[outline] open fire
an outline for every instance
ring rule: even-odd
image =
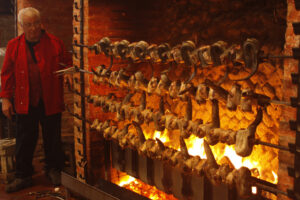
[[[274,168],[270,169],[266,169],[265,166],[270,166],[265,163],[258,161],[259,154],[255,155],[251,155],[250,157],[242,157],[236,154],[235,150],[233,145],[225,145],[219,144],[211,147],[217,161],[220,165],[224,159],[229,159],[232,164],[234,168],[238,169],[243,166],[249,168],[251,171],[253,176],[260,178],[272,183],[277,184],[278,181],[277,174]],[[205,151],[204,150],[203,138],[198,138],[192,134],[188,139],[184,139],[188,148],[189,154],[194,156],[199,155],[202,159],[206,159]],[[174,142],[172,142],[168,136],[168,130],[165,129],[164,132],[156,131],[152,134],[145,132],[146,139],[153,139],[157,138],[161,140],[165,145],[180,151],[180,147]],[[252,154],[256,154],[255,150]]]
[[[238,137],[247,138],[247,130],[251,132],[256,141],[277,141],[278,123],[281,110],[279,105],[270,105],[258,108],[256,104],[249,104],[249,108],[246,113],[239,108],[234,111],[228,109],[222,100],[220,104],[215,100],[199,103],[192,99],[183,102],[159,95],[146,94],[144,91],[140,93],[128,93],[121,103],[115,96],[89,96],[88,101],[96,106],[101,106],[105,111],[117,112],[113,120],[118,120],[118,125],[109,121],[101,122],[97,119],[92,122],[91,128],[103,133],[104,139],[112,139],[118,142],[121,148],[135,148],[142,154],[146,154],[148,150],[150,155],[163,156],[174,164],[181,162],[186,169],[192,169],[193,165],[197,164],[198,168],[194,167],[201,175],[204,165],[204,160],[208,160],[209,165],[216,166],[212,169],[220,172],[210,172],[208,167],[206,172],[211,182],[219,182],[222,175],[223,183],[233,183],[232,180],[243,180],[246,185],[248,196],[251,192],[250,187],[251,176],[273,183],[277,183],[278,151],[253,142],[253,145],[246,143],[238,145]],[[263,64],[265,69],[263,73],[254,75],[251,84],[255,84],[257,88],[261,87],[261,93],[266,92],[270,96],[281,96],[281,91],[277,84],[281,74],[276,74],[279,70],[268,64]],[[230,91],[232,84],[225,84],[221,87],[203,80],[200,75],[196,82],[203,81],[215,90]],[[114,71],[105,79],[99,79],[95,74],[93,81],[109,81],[112,85],[118,83],[113,81],[116,75],[123,72]],[[207,71],[206,76],[218,79],[218,75],[223,73],[221,65],[212,71]],[[140,91],[144,89],[134,77],[142,72],[138,72],[129,78],[128,86],[132,78],[140,88]],[[262,75],[271,77],[267,80],[273,83],[274,87],[257,77]],[[95,73],[102,74],[103,67],[98,67]],[[241,183],[233,182],[238,188]],[[249,87],[249,80],[243,87]],[[159,144],[157,138],[164,144]],[[238,152],[238,147],[244,150]],[[239,192],[244,191],[240,187]],[[206,145],[204,139],[208,140]],[[239,176],[250,178],[239,178]],[[151,110],[160,110],[155,112]],[[173,127],[175,123],[177,128]],[[158,131],[160,128],[163,132]]]
[[[260,163],[255,160],[251,160],[249,157],[243,158],[235,153],[234,146],[230,146],[221,147],[224,151],[220,151],[219,145],[218,147],[212,147],[213,152],[216,158],[216,160],[220,165],[224,159],[229,159],[230,163],[237,169],[243,166],[249,168],[251,171],[253,176],[259,178],[265,178],[265,180],[275,184],[279,181],[275,171],[271,170],[272,176],[262,174],[270,171],[264,168],[264,163]],[[155,186],[151,186],[137,179],[122,172],[118,172],[120,178],[113,182],[120,186],[135,192],[150,199],[158,200],[160,199],[173,200],[177,200],[173,195],[169,195],[159,190]],[[202,159],[206,159],[206,157],[204,149],[203,138],[198,138],[192,134],[188,139],[185,139],[186,144],[190,155],[194,156],[199,155]],[[144,132],[146,139],[154,139],[158,138],[167,146],[175,149],[180,151],[180,147],[176,143],[172,141],[168,135],[168,130],[165,129],[163,132],[159,131],[154,131],[154,133],[150,133]],[[275,196],[265,192],[265,196],[271,199],[276,199]],[[253,186],[252,188],[252,194],[257,194],[257,187]]]
[[[115,182],[115,184],[130,190],[148,198],[154,200],[176,200],[176,199],[173,195],[169,195],[159,190],[154,186],[151,186],[146,184],[141,181],[124,173],[120,173],[120,179]]]
[[[86,73],[82,82],[82,72],[75,85],[87,83],[79,86],[83,91],[88,88],[84,95],[77,93],[90,104],[74,111],[82,111],[82,118],[89,122],[87,130],[87,171],[92,183],[97,178],[94,174],[106,173],[109,169],[123,172],[142,181],[130,178],[128,182],[118,184],[153,199],[166,199],[167,197],[153,197],[157,190],[172,194],[179,199],[240,199],[252,197],[275,199],[284,199],[291,196],[294,182],[290,169],[295,169],[290,144],[295,144],[294,127],[296,114],[292,99],[297,93],[298,74],[290,74],[297,71],[297,63],[290,63],[291,57],[298,58],[290,49],[300,42],[291,34],[296,29],[290,24],[291,18],[296,18],[293,1],[210,1],[169,1],[163,6],[161,1],[151,1],[145,7],[143,2],[135,10],[125,1],[113,1],[109,3],[93,0],[88,0],[89,4],[82,5],[90,11],[80,15],[86,22],[80,33],[83,38],[75,37],[74,41],[77,61],[76,65]],[[106,160],[102,159],[101,166],[111,165],[106,168],[96,169],[94,160],[105,156],[96,153],[97,143],[104,140],[107,145],[104,150]],[[146,184],[156,186],[150,193],[144,192],[150,190]],[[78,131],[86,130],[83,122]],[[217,192],[222,196],[213,196]],[[226,15],[233,10],[232,15]],[[215,16],[219,16],[219,23]]]

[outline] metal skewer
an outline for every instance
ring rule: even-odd
[[[288,196],[288,193],[281,190],[277,189],[277,185],[261,179],[254,177],[252,177],[252,179],[254,183],[253,187],[254,186],[255,186],[260,189],[266,191],[270,192],[277,195],[278,194],[282,194],[286,196]]]
[[[288,147],[286,147],[270,143],[261,141],[260,140],[256,140],[255,143],[255,144],[259,145],[263,145],[268,146],[274,148],[281,149],[279,150],[289,151],[294,153],[294,151]]]
[[[254,144],[259,145],[263,145],[274,148],[282,150],[287,151],[294,153],[295,153],[295,150],[291,149],[293,148],[282,146],[275,144],[270,143],[261,141],[257,139]],[[76,91],[72,91],[76,94],[80,96],[80,93]],[[84,96],[87,98],[89,98],[89,95]]]
[[[282,101],[274,100],[270,100],[270,104],[271,103],[280,105],[291,106],[291,103],[290,102]]]
[[[71,73],[81,72],[90,74],[94,74],[93,72],[86,70],[78,68],[80,67],[74,66],[72,67],[71,67],[64,69],[56,71],[54,73],[59,76],[60,75]],[[67,67],[67,65],[63,63],[58,63],[61,65],[65,67]]]
[[[295,56],[291,55],[259,55],[261,56],[257,56],[262,59],[266,59],[281,58],[286,59],[295,58]],[[93,48],[92,44],[91,46],[83,44],[75,43],[73,43],[74,46],[83,47],[91,49]]]
[[[276,188],[271,187],[266,185],[264,185],[260,183],[255,183],[255,186],[262,190],[264,190],[272,193],[277,195],[278,194],[282,194],[286,196],[288,196],[288,193],[280,190]]]

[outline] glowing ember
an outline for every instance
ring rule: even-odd
[[[122,177],[122,178],[118,184],[119,186],[124,187],[126,185],[127,185],[136,180],[136,179],[132,177],[127,175],[127,176]]]
[[[120,180],[116,184],[120,186],[130,190],[141,195],[146,197],[150,199],[157,200],[162,200],[160,199],[169,200],[177,200],[173,195],[169,195],[157,189],[156,187],[148,185],[139,180],[132,177],[128,175],[125,175],[120,178]]]

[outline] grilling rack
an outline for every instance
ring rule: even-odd
[[[80,41],[74,40],[74,47],[79,47],[79,52],[73,51],[74,56],[79,59],[80,63],[78,72],[80,73],[80,77],[74,79],[76,84],[80,84],[80,91],[70,89],[75,93],[80,96],[81,101],[74,106],[81,106],[81,114],[72,113],[67,107],[68,112],[76,118],[80,120],[82,124],[77,124],[76,126],[81,135],[77,134],[76,138],[79,144],[82,145],[82,152],[78,153],[83,157],[79,163],[79,166],[82,167],[82,172],[77,172],[77,178],[83,182],[87,182],[87,169],[86,141],[86,125],[92,122],[86,119],[85,108],[87,94],[85,95],[84,73],[87,73],[84,69],[84,48],[88,48],[91,49],[91,46],[83,45],[84,38],[83,40],[84,6],[84,0],[78,0],[74,2],[74,10],[78,10],[79,15],[74,15],[74,20],[78,23],[79,27],[74,25],[74,32],[79,35]],[[282,194],[294,199],[299,199],[300,195],[300,176],[299,178],[300,170],[300,154],[299,156],[300,148],[300,138],[299,134],[300,112],[299,104],[300,100],[300,89],[298,93],[297,97],[291,98],[291,102],[286,105],[297,108],[297,117],[296,121],[290,120],[290,126],[291,130],[296,131],[296,143],[285,147],[278,145],[264,142],[260,142],[261,145],[264,145],[282,150],[289,151],[295,154],[295,164],[294,168],[289,168],[288,171],[290,176],[294,177],[294,190],[282,191],[278,189],[276,185],[270,183],[259,179],[255,179],[258,190],[267,191],[276,194]],[[300,48],[293,48],[293,56],[287,55],[279,55],[267,56],[267,58],[280,58],[287,59],[292,58],[300,61]],[[298,73],[291,74],[293,84],[300,88],[300,63],[299,61],[298,69]],[[120,148],[115,144],[105,141],[105,149],[117,148]],[[300,35],[300,23],[294,23],[293,25],[295,34]],[[73,179],[64,175],[65,179],[68,181]],[[296,1],[295,2],[297,10],[299,7]],[[155,162],[154,160],[150,161],[146,158],[147,162]],[[133,155],[137,153],[132,152],[128,153]],[[121,166],[115,164],[117,168]],[[118,152],[122,152],[119,149]],[[67,181],[63,180],[63,183]],[[146,179],[145,182],[149,182]],[[103,194],[103,191],[99,192]]]

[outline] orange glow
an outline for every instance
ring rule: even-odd
[[[229,158],[230,161],[236,169],[238,169],[243,166],[248,168],[252,171],[257,173],[251,174],[255,177],[263,179],[272,183],[277,184],[278,180],[277,175],[273,170],[271,175],[267,176],[268,175],[263,174],[264,168],[263,169],[264,164],[260,154],[255,152],[255,149],[249,157],[242,157],[236,154],[234,147],[234,145],[217,144],[217,145],[211,147],[212,150],[218,164],[225,156]],[[192,134],[189,138],[185,139],[186,144],[190,155],[196,156],[197,154],[202,159],[206,159],[203,142],[203,138],[199,138]],[[145,132],[145,136],[148,140],[149,138],[153,139],[158,138],[167,146],[175,149],[180,150],[179,144],[177,144],[169,138],[169,134],[167,128],[162,132],[156,130],[153,134]]]
[[[273,171],[272,170],[273,177],[274,175],[274,179],[273,183],[276,184],[278,183],[278,178],[277,174]]]
[[[169,195],[159,190],[154,186],[151,186],[144,183],[143,182],[128,175],[123,175],[119,180],[118,182],[114,182],[118,185],[125,188],[130,190],[141,195],[153,200],[163,200],[161,199],[168,200],[177,200],[173,195]]]
[[[123,176],[118,184],[119,186],[123,187],[135,181],[136,179],[134,177],[128,176]]]
[[[188,148],[189,154],[194,156],[199,155],[201,159],[206,159],[206,156],[204,150],[203,138],[199,138],[194,135],[192,135],[187,139],[185,141]]]
[[[159,139],[164,143],[169,142],[170,141],[166,134],[165,134],[167,130],[165,129],[163,133],[162,132],[162,135],[160,131],[155,131],[154,134],[153,140],[154,139],[158,138]]]

